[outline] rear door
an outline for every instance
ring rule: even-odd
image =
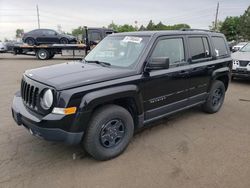
[[[155,118],[163,116],[174,111],[182,108],[187,105],[188,95],[189,80],[188,79],[189,69],[189,65],[187,61],[187,52],[185,48],[186,44],[184,36],[179,36],[175,37],[162,37],[157,40],[155,45],[148,59],[148,63],[152,58],[159,57],[168,57],[170,61],[170,69],[155,70],[151,71],[148,76],[145,76],[143,81],[142,88],[142,93],[144,102],[145,120],[149,121]]]
[[[34,33],[36,40],[38,43],[43,43],[44,42],[43,38],[44,40],[43,36],[44,38],[44,29],[38,29],[40,30],[36,30]]]
[[[44,29],[43,35],[43,39],[45,43],[59,43],[59,41],[58,34],[53,30],[46,29],[45,31]]]
[[[190,68],[190,73],[189,75],[190,83],[189,89],[190,103],[194,103],[199,102],[205,99],[206,98],[209,85],[213,70],[215,69],[215,64],[214,66],[213,61],[211,49],[211,43],[208,36],[204,35],[200,35],[202,36],[188,36],[187,39],[189,47],[189,53],[190,57],[189,61],[191,65]]]

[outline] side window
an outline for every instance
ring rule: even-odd
[[[168,57],[170,62],[170,67],[173,67],[178,66],[185,61],[184,52],[184,46],[183,39],[181,38],[173,38],[169,39],[165,39],[161,40],[157,43],[153,52],[151,56],[151,58],[160,57]]]
[[[208,39],[205,37],[189,37],[190,50],[191,54],[192,60],[196,61],[197,60],[206,58],[211,57],[211,54],[209,46]]]
[[[41,33],[44,35],[48,35],[48,30],[43,30],[45,29],[41,30]]]
[[[228,53],[226,43],[223,37],[212,37],[212,40],[214,44],[216,55],[218,57],[226,55],[228,55]]]
[[[52,30],[48,30],[45,32],[49,35],[55,35],[56,33],[56,32]]]
[[[98,32],[97,32],[93,31],[95,32],[90,32],[89,35],[90,41],[94,41],[97,42],[101,41],[101,34]]]

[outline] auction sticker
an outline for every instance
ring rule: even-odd
[[[131,42],[140,44],[142,40],[142,38],[138,37],[126,36],[123,40],[123,42]]]

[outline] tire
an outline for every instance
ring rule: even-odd
[[[216,80],[212,85],[210,90],[209,95],[206,101],[202,106],[203,110],[204,111],[211,114],[215,113],[219,111],[224,101],[225,95],[225,87],[224,83],[218,80]]]
[[[48,59],[52,59],[55,55],[55,53],[50,53],[50,55]]]
[[[41,60],[46,60],[50,58],[50,53],[45,49],[39,49],[36,53],[37,58]]]
[[[35,39],[31,38],[27,38],[25,41],[25,43],[26,43],[31,46],[34,46],[36,43]]]
[[[130,113],[125,109],[119,106],[115,105],[108,105],[99,108],[95,111],[91,120],[85,136],[83,140],[83,145],[85,149],[94,159],[99,160],[106,160],[111,159],[121,154],[125,150],[129,143],[133,135],[134,131],[134,124],[133,119]]]
[[[60,39],[60,44],[69,44],[69,40],[65,38],[61,38],[63,39]]]

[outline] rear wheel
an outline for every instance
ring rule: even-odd
[[[60,39],[60,44],[68,44],[69,42],[69,40],[65,38],[61,38],[63,39]]]
[[[35,39],[31,38],[27,38],[25,41],[25,43],[26,43],[31,46],[34,46],[36,42],[35,43]]]
[[[96,110],[91,120],[84,139],[83,142],[86,151],[97,160],[107,160],[115,157],[122,153],[128,145],[133,135],[134,131],[134,126],[133,119],[130,113],[125,109],[119,106],[115,105],[107,105]]]
[[[36,54],[37,58],[41,60],[46,60],[50,58],[50,53],[45,49],[41,49],[37,51]]]
[[[218,80],[216,80],[212,85],[212,86],[210,90],[209,95],[206,101],[203,105],[202,107],[205,112],[210,113],[215,113],[219,111],[224,101],[225,95],[225,88],[224,83]]]

